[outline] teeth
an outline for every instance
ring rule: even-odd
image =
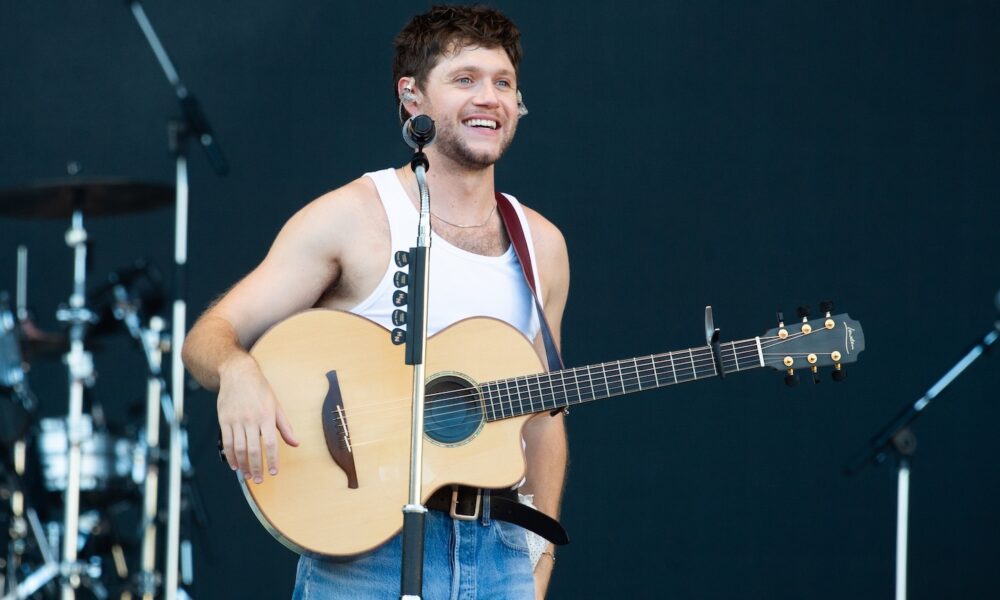
[[[470,119],[464,122],[465,125],[473,127],[487,127],[491,129],[496,129],[497,125],[496,121],[485,119]]]

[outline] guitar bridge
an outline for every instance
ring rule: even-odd
[[[334,461],[347,475],[349,488],[355,489],[359,487],[350,436],[350,432],[336,371],[330,371],[326,374],[328,382],[328,391],[323,403],[321,418],[327,448]]]

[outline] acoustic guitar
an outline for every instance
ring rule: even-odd
[[[316,309],[294,315],[265,332],[251,350],[295,430],[301,446],[292,449],[281,442],[281,472],[258,485],[240,480],[249,503],[264,527],[282,543],[298,553],[345,559],[374,549],[402,529],[402,510],[408,495],[412,368],[404,364],[404,347],[392,344],[388,332],[373,322],[346,312]],[[606,398],[766,367],[784,371],[832,366],[839,374],[842,364],[854,362],[865,346],[861,325],[844,314],[795,323],[771,330],[758,337],[664,353],[546,372],[532,344],[517,329],[491,318],[466,319],[439,332],[428,341],[422,499],[449,483],[486,488],[513,487],[526,471],[520,430],[532,415]]]

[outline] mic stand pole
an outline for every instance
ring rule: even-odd
[[[845,475],[853,475],[870,463],[884,463],[889,453],[895,455],[897,462],[897,518],[895,600],[906,600],[907,594],[908,517],[911,463],[916,447],[916,438],[909,427],[939,394],[1000,338],[1000,321],[996,321],[993,329],[975,343],[969,351],[917,401],[902,408],[899,413],[870,440],[868,446],[857,454],[855,458],[844,470]]]
[[[174,89],[184,118],[168,125],[170,149],[176,161],[175,254],[175,297],[172,313],[171,362],[171,403],[164,403],[169,429],[169,446],[167,547],[164,569],[164,599],[176,600],[178,593],[181,491],[182,481],[184,398],[185,393],[184,382],[185,374],[181,356],[186,327],[186,279],[188,207],[187,139],[192,136],[203,148],[211,166],[217,174],[224,175],[228,170],[228,166],[206,117],[195,98],[181,81],[163,46],[160,42],[139,0],[127,0],[128,5],[142,30],[168,80]]]
[[[422,594],[422,583],[425,515],[427,510],[421,503],[422,480],[425,383],[425,354],[427,335],[427,327],[429,280],[429,257],[431,241],[430,198],[425,175],[429,165],[421,146],[417,148],[410,165],[416,176],[420,198],[420,207],[417,242],[416,247],[410,249],[410,275],[413,287],[408,298],[408,317],[406,343],[406,364],[413,365],[413,389],[410,475],[408,502],[403,508],[401,594],[402,600],[419,600]]]

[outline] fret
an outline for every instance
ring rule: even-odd
[[[517,396],[517,412],[515,412],[513,397],[511,400],[510,407],[511,412],[517,415],[524,415],[524,406],[521,402],[521,378],[516,376],[513,380],[514,384],[514,395]]]
[[[638,364],[638,360],[633,358],[633,365],[636,377],[636,382],[638,386],[638,390],[641,391],[642,389],[642,376],[639,371]]]
[[[659,387],[659,380],[656,374],[656,370],[655,363],[652,356],[641,357],[636,359],[636,368],[637,376],[641,385],[640,389],[650,389]]]
[[[578,404],[583,402],[583,398],[578,375],[578,368],[573,368],[572,370],[576,396],[576,403]]]
[[[709,377],[717,375],[716,370],[714,356],[710,347],[699,348],[699,355],[696,359],[693,354],[693,348],[689,350],[689,354],[692,358],[692,363],[694,367],[694,374],[696,379]]]
[[[565,371],[562,370],[558,371],[559,377],[560,375],[561,391],[563,398],[562,403],[561,401],[560,406],[566,406],[569,402],[568,391],[566,382],[565,377]]]
[[[731,344],[731,350],[732,350],[735,367],[737,372],[740,371],[739,358],[736,348],[736,344],[734,340]]]
[[[678,382],[677,371],[674,363],[673,354],[668,352],[668,356],[670,360],[671,372],[673,376],[674,382],[676,385]]]
[[[587,388],[588,394],[586,398],[581,398],[582,401],[590,401],[596,399],[596,393],[594,387],[594,383],[590,367],[589,365],[586,367],[587,371],[587,378],[588,386]]]
[[[602,374],[601,378],[603,381],[607,394],[605,397],[609,397],[612,395],[610,387],[608,383],[608,377],[607,370],[604,363],[599,366],[601,366]]]
[[[575,377],[575,369],[566,369],[562,371],[562,378],[565,383],[566,399],[566,405],[569,405],[573,403],[579,403],[579,387]]]
[[[541,412],[544,410],[543,394],[542,392],[540,379],[542,374],[540,374],[533,376],[534,381],[537,392],[537,397],[539,401],[537,407],[534,400],[534,394],[532,394],[533,398],[531,403],[532,409],[532,413]]]
[[[676,353],[675,364],[676,369],[675,373],[677,382],[679,383],[694,380],[696,376],[694,369],[693,357],[690,356],[690,351],[684,352],[682,353],[689,356],[684,356],[680,353]]]
[[[555,399],[555,395],[553,387],[554,385],[552,379],[552,372],[545,374],[548,381],[548,386],[543,396],[543,407],[547,410],[554,410],[557,406]]]
[[[529,413],[531,410],[526,410],[524,402],[528,400],[528,406],[530,409],[530,391],[528,387],[527,377],[520,377],[515,380],[515,384],[518,390],[518,400],[520,412],[517,414],[522,415]]]
[[[608,374],[607,381],[606,381],[609,391],[609,396],[619,395],[623,393],[623,380],[621,370],[621,365],[619,361],[615,361],[614,363],[603,363],[611,368],[610,369],[605,369]]]
[[[495,412],[489,390],[489,384],[482,384],[479,388],[480,396],[483,400],[486,413],[486,421],[496,421]]]
[[[689,348],[688,351],[689,359],[691,363],[691,367],[693,378],[696,379],[699,377],[697,365],[695,362],[695,359],[693,355],[693,348]]]
[[[504,380],[501,382],[503,385],[503,390],[501,402],[501,414],[502,418],[513,416],[513,410],[511,393],[509,384],[509,380]]]
[[[625,364],[623,367],[622,361],[617,361],[622,383],[622,393],[628,393],[641,391],[641,383],[637,378],[637,374],[636,361],[632,358],[630,367],[626,359]]]

